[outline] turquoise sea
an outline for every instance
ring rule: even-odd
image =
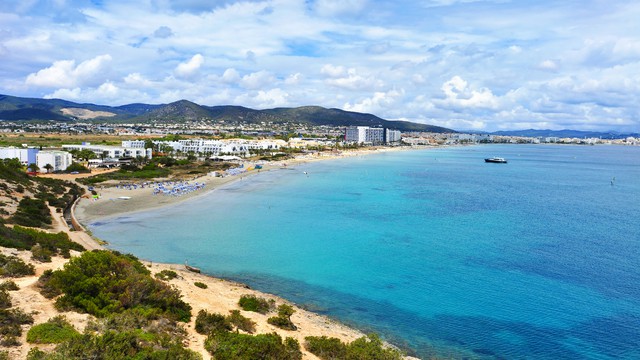
[[[166,208],[102,220],[89,225],[93,234],[109,242],[112,248],[154,261],[182,263],[186,260],[210,274],[247,283],[254,288],[276,294],[367,331],[374,331],[422,358],[436,355],[451,358],[488,359],[640,359],[640,147],[527,145],[488,145],[393,152],[305,164],[292,169],[267,172],[236,182],[201,197]],[[482,159],[497,155],[509,159],[509,164],[487,164]]]

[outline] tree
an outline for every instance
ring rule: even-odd
[[[35,163],[32,163],[28,165],[27,170],[31,171],[32,172],[36,173],[40,170],[39,166]]]
[[[47,171],[47,173],[50,173],[52,169],[53,171],[54,167],[55,166],[50,165],[52,164],[47,163],[44,167]]]

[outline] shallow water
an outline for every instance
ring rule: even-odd
[[[242,281],[257,289],[274,293],[363,329],[375,331],[425,358],[433,354],[457,358],[556,359],[640,359],[640,147],[594,146],[490,145],[389,153],[306,164],[295,169],[274,171],[220,188],[211,194],[160,210],[138,213],[90,224],[91,231],[116,249],[155,261],[181,263],[185,260],[211,274]],[[506,156],[509,164],[486,164],[483,157]]]

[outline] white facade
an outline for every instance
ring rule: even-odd
[[[377,145],[391,142],[400,141],[400,131],[381,128],[373,128],[365,126],[353,126],[346,129],[345,134],[345,142],[355,142],[361,144],[370,144]]]
[[[385,129],[385,142],[388,143],[393,143],[400,142],[401,140],[401,132],[398,130]]]
[[[124,148],[140,148],[144,149],[145,147],[145,141],[143,140],[126,140],[121,142],[121,146]]]
[[[366,130],[369,128],[365,126],[354,126],[347,128],[345,134],[345,141],[348,142],[365,143],[366,141]]]
[[[238,139],[230,140],[216,140],[194,139],[188,139],[169,142],[165,141],[153,141],[158,145],[161,150],[163,146],[169,146],[175,151],[180,151],[184,153],[192,152],[198,154],[218,155],[223,154],[246,155],[257,150],[277,151],[282,147],[286,146],[286,142],[282,140],[242,140]]]
[[[17,158],[21,163],[21,164],[26,166],[32,163],[36,163],[36,155],[39,151],[39,149],[33,148],[24,148],[8,147],[6,148],[0,148],[0,159],[10,159]]]
[[[68,166],[72,164],[72,156],[70,153],[63,151],[39,151],[36,155],[36,163],[39,168],[41,172],[45,171],[47,164],[49,164],[54,167],[50,171],[62,171],[66,170]]]
[[[89,150],[95,153],[98,158],[105,158],[116,159],[130,157],[135,158],[140,157],[152,159],[152,149],[138,148],[134,148],[111,146],[105,146],[85,144],[86,145],[62,145],[62,148],[68,151],[71,150]]]

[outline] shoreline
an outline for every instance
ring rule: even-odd
[[[75,233],[81,242],[88,250],[99,249],[108,249],[108,243],[102,244],[100,240],[92,236],[86,225],[102,219],[110,219],[132,213],[155,210],[180,204],[186,201],[208,195],[222,187],[244,179],[255,176],[262,172],[292,169],[302,164],[316,161],[333,160],[347,157],[360,156],[391,151],[416,150],[415,146],[410,148],[395,148],[352,151],[336,155],[310,156],[269,164],[259,171],[255,170],[238,175],[219,178],[207,175],[191,180],[205,183],[205,188],[179,197],[159,195],[153,195],[153,190],[149,187],[130,190],[112,187],[96,189],[101,196],[98,200],[83,197],[78,200],[72,209],[73,219],[86,229],[78,231],[68,231],[69,235]],[[292,305],[297,310],[292,319],[300,329],[294,332],[284,331],[267,324],[265,315],[251,313],[249,317],[259,324],[257,333],[278,332],[282,336],[293,336],[303,345],[305,336],[325,336],[338,338],[345,343],[366,335],[362,331],[330,317],[307,310],[277,295],[251,289],[245,284],[207,274],[197,274],[189,271],[181,264],[156,263],[148,259],[140,259],[154,272],[168,269],[180,273],[180,280],[176,279],[170,283],[181,281],[178,287],[182,292],[186,302],[192,304],[194,313],[201,309],[212,310],[204,306],[195,306],[192,301],[198,304],[214,302],[216,310],[222,307],[227,311],[237,308],[237,299],[243,294],[252,294]],[[204,349],[204,337],[193,330],[194,324],[187,325],[190,341],[195,345],[195,350],[208,355]],[[215,289],[214,295],[203,298],[197,294],[202,291],[192,285],[196,280],[210,285],[208,291]],[[316,359],[317,357],[303,350],[304,355],[303,359]],[[234,294],[234,300],[230,302],[228,294]],[[221,297],[227,302],[222,306]],[[123,201],[122,196],[131,197]],[[387,343],[388,346],[397,347],[394,345]],[[416,359],[408,356],[407,359]]]

